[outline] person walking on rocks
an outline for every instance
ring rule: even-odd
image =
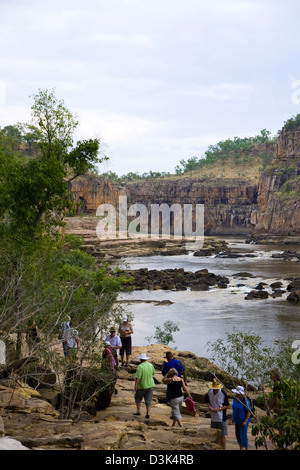
[[[121,363],[122,366],[128,366],[130,360],[132,344],[132,340],[131,336],[133,333],[133,329],[132,324],[128,322],[128,318],[126,315],[123,317],[123,321],[119,328],[119,333],[122,345],[122,347],[120,351]],[[126,353],[126,361],[124,364],[124,353]]]
[[[238,443],[240,447],[240,450],[244,449],[248,450],[248,438],[247,436],[250,419],[251,404],[249,399],[245,395],[244,387],[238,386],[231,391],[236,394],[232,404],[232,418],[235,425],[235,432]]]
[[[211,413],[211,428],[221,429],[222,433],[222,439],[223,449],[226,450],[226,436],[228,433],[226,417],[226,411],[230,406],[227,394],[222,388],[222,385],[214,378],[210,385],[210,389],[208,393],[205,397],[205,400]]]
[[[77,350],[79,347],[79,335],[77,330],[73,328],[73,325],[71,321],[69,323],[69,327],[65,332],[64,340],[66,344],[66,357],[68,357],[75,358]]]
[[[136,408],[136,413],[132,413],[135,415],[140,415],[140,409],[143,397],[145,402],[146,408],[146,418],[149,419],[150,417],[150,411],[153,395],[153,390],[155,386],[153,377],[155,373],[154,365],[146,361],[150,359],[145,353],[141,353],[139,357],[140,363],[137,368],[135,376],[135,384],[134,388]]]
[[[178,372],[175,368],[171,368],[163,378],[163,382],[169,385],[169,389],[170,401],[172,409],[172,416],[173,422],[172,426],[175,426],[176,421],[180,427],[183,427],[182,422],[181,408],[184,398],[182,390],[186,392],[189,397],[191,397],[190,393],[188,389],[185,384],[184,380],[180,377],[178,377]]]
[[[67,316],[66,320],[61,324],[60,329],[59,338],[62,339],[62,344],[63,348],[64,356],[67,357],[67,344],[65,340],[67,333],[67,332],[70,328],[70,324],[71,320],[70,316]]]
[[[110,334],[106,336],[105,341],[105,343],[109,343],[112,347],[115,352],[116,356],[115,355],[116,363],[117,368],[119,365],[119,350],[121,349],[122,345],[120,337],[117,335],[116,334],[116,328],[112,327],[110,330]]]
[[[185,367],[183,363],[179,360],[174,358],[174,356],[172,352],[171,351],[167,351],[165,356],[167,360],[163,362],[162,371],[162,375],[165,376],[170,369],[174,368],[177,370],[179,378],[183,377],[185,384],[187,384],[187,379]],[[170,401],[169,384],[167,386],[167,390],[166,394],[168,403]]]

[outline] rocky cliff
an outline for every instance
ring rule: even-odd
[[[78,205],[78,213],[85,214],[95,214],[98,206],[103,203],[109,203],[117,207],[118,205],[119,195],[125,195],[129,206],[135,203],[140,203],[146,206],[150,214],[152,204],[166,204],[170,207],[174,204],[180,204],[182,208],[184,204],[204,204],[204,226],[206,235],[229,234],[249,234],[251,226],[250,222],[251,214],[257,207],[257,186],[246,180],[238,179],[218,179],[193,177],[189,178],[164,179],[129,183],[121,187],[98,176],[90,176],[78,178],[72,182],[71,188],[74,198]]]
[[[120,195],[127,196],[128,207],[135,203],[140,203],[146,206],[150,215],[152,204],[166,204],[170,207],[174,204],[181,204],[204,205],[204,235],[255,235],[268,234],[284,236],[300,234],[300,202],[299,198],[300,162],[300,126],[286,125],[282,130],[276,143],[272,142],[269,146],[259,145],[252,149],[248,156],[273,152],[273,159],[270,165],[261,172],[259,179],[247,178],[245,166],[245,177],[191,176],[172,177],[148,180],[139,180],[118,185],[97,175],[89,175],[73,180],[71,184],[71,190],[78,207],[78,213],[94,215],[98,206],[103,203],[110,203],[117,209]],[[252,165],[248,162],[243,165]]]
[[[268,234],[272,235],[287,236],[292,235],[296,236],[300,234],[300,190],[299,186],[300,180],[300,126],[295,127],[286,125],[280,133],[271,164],[261,174],[258,186],[258,210],[252,213],[251,220],[254,235]]]

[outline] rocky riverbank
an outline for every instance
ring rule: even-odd
[[[205,236],[203,244],[200,249],[196,243],[183,238],[177,239],[162,236],[158,239],[152,238],[137,238],[131,239],[129,236],[125,239],[115,239],[101,240],[97,237],[96,230],[98,219],[94,216],[87,216],[83,217],[70,217],[65,219],[66,226],[63,230],[64,234],[73,234],[84,239],[83,249],[94,256],[100,263],[105,262],[115,262],[122,258],[144,256],[156,256],[154,255],[169,256],[187,254],[192,251],[200,255],[212,255],[226,250],[228,247],[227,243],[223,239],[216,237]]]
[[[67,449],[128,451],[132,450],[222,450],[220,431],[210,428],[210,418],[205,401],[205,396],[209,389],[210,382],[215,375],[222,381],[230,395],[230,403],[232,403],[231,388],[240,382],[229,376],[211,362],[188,351],[173,351],[177,358],[183,362],[187,370],[188,386],[194,400],[196,408],[193,415],[183,408],[183,428],[171,427],[170,407],[166,402],[166,386],[162,383],[161,366],[169,347],[162,345],[152,345],[147,347],[134,347],[132,358],[128,367],[118,370],[116,385],[109,406],[94,413],[83,412],[79,420],[77,418],[65,420],[61,420],[57,406],[56,386],[31,388],[20,382],[11,392],[10,383],[2,381],[0,385],[0,449],[34,449],[57,450]],[[141,352],[145,352],[156,369],[154,396],[150,418],[146,419],[143,412],[139,417],[132,415],[135,411],[134,396],[134,375],[139,362],[138,358]],[[231,420],[231,410],[228,411],[229,435],[227,441],[227,449],[238,450]],[[249,430],[250,449],[254,449],[254,440]],[[264,411],[256,407],[257,420],[263,415]],[[257,395],[255,391],[248,392],[254,400]]]

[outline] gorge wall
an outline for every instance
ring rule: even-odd
[[[290,129],[287,125],[282,130],[275,148],[274,156],[272,162],[261,174],[258,185],[258,210],[253,212],[251,218],[251,223],[253,226],[253,235],[259,235],[264,234],[284,236],[296,236],[300,234],[300,126]]]
[[[151,210],[151,204],[166,204],[170,207],[174,204],[194,204],[204,204],[204,226],[206,235],[235,235],[239,234],[248,235],[251,230],[251,213],[257,209],[257,186],[252,184],[245,180],[233,179],[222,180],[217,179],[191,178],[186,177],[182,178],[134,182],[120,187],[110,181],[104,180],[97,176],[90,176],[78,178],[72,182],[71,190],[75,199],[79,204],[78,213],[89,214],[95,214],[98,206],[103,203],[110,203],[117,207],[119,195],[127,196],[128,206],[137,203],[145,204],[150,214]]]
[[[282,129],[277,142],[272,143],[273,160],[269,166],[261,173],[258,183],[243,178],[212,178],[177,176],[166,178],[139,181],[118,185],[97,175],[88,175],[72,180],[71,189],[75,200],[78,204],[78,213],[89,215],[96,214],[97,207],[103,203],[110,203],[117,208],[120,194],[127,197],[128,207],[136,202],[147,206],[149,213],[152,204],[166,204],[170,207],[174,204],[204,204],[204,223],[205,235],[255,235],[268,234],[284,236],[300,234],[300,202],[299,198],[300,162],[300,126],[292,129],[287,126]],[[255,148],[255,152],[260,152],[260,148]],[[262,146],[261,151],[265,151],[266,147]]]

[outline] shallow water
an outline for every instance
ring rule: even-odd
[[[170,305],[155,305],[151,303],[138,303],[125,306],[126,312],[134,316],[133,321],[134,327],[133,344],[140,346],[147,345],[146,336],[153,336],[155,332],[155,326],[162,326],[166,320],[171,320],[178,324],[180,331],[173,334],[174,342],[170,343],[170,347],[175,347],[179,350],[186,350],[191,351],[199,356],[209,357],[208,342],[214,342],[218,339],[225,339],[227,332],[232,333],[235,328],[244,332],[255,333],[262,338],[266,346],[272,346],[275,340],[282,339],[300,339],[300,304],[296,305],[286,301],[287,294],[283,294],[283,298],[272,298],[261,300],[245,300],[246,294],[261,281],[265,282],[269,285],[274,282],[279,280],[283,282],[283,289],[289,284],[288,277],[300,277],[300,263],[295,261],[287,261],[271,258],[272,254],[295,248],[290,246],[246,245],[242,240],[234,239],[228,239],[231,248],[244,250],[255,255],[255,258],[240,258],[196,257],[191,254],[178,256],[161,256],[130,258],[123,260],[123,265],[130,269],[146,268],[151,269],[182,268],[188,271],[194,271],[206,268],[211,273],[224,275],[230,279],[230,283],[227,289],[212,288],[208,291],[136,291],[128,293],[122,293],[119,298],[125,300],[169,300],[174,303]],[[239,272],[248,272],[255,277],[241,278],[232,277]],[[272,292],[272,288],[268,288],[268,292]]]

